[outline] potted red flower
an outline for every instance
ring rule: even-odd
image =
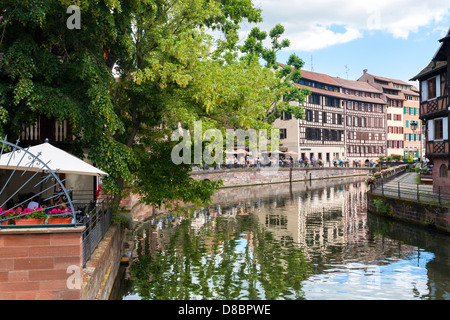
[[[12,225],[14,224],[14,220],[13,217],[14,217],[16,213],[17,212],[12,209],[6,210],[4,210],[0,208],[0,225]]]
[[[15,223],[17,225],[37,225],[44,224],[46,216],[44,210],[37,208],[31,209],[27,208],[20,212],[17,216],[16,214]]]
[[[47,223],[50,224],[71,224],[72,222],[72,214],[70,210],[63,210],[55,208],[48,212],[48,218]]]

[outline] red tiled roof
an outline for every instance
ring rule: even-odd
[[[333,79],[329,76],[325,74],[318,73],[305,70],[301,70],[302,76],[302,78],[318,82],[335,86],[340,87],[340,84],[338,83]]]
[[[307,88],[311,90],[311,92],[318,93],[334,97],[342,98],[344,97],[342,93],[338,92],[330,91],[316,88],[294,83],[298,88]]]

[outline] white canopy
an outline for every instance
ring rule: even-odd
[[[45,143],[31,147],[27,149],[32,155],[37,156],[42,163],[30,165],[32,161],[26,153],[25,157],[23,152],[16,151],[3,154],[0,159],[0,169],[17,170],[26,170],[37,171],[43,167],[43,163],[45,164],[53,171],[58,171],[58,173],[68,173],[95,176],[102,176],[108,174],[97,168],[67,152],[56,147],[45,141]]]

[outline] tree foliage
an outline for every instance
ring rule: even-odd
[[[119,196],[124,189],[129,189],[142,195],[142,199],[148,203],[160,206],[176,201],[199,203],[209,199],[220,183],[193,180],[189,175],[190,164],[173,165],[168,152],[173,146],[170,136],[173,129],[180,125],[191,130],[195,121],[202,120],[204,130],[211,128],[267,128],[281,110],[290,110],[299,117],[302,113],[278,102],[285,99],[301,101],[305,93],[289,86],[287,79],[294,79],[296,73],[274,73],[254,59],[241,61],[237,58],[238,26],[245,21],[252,23],[261,21],[261,11],[249,0],[104,0],[79,2],[81,13],[81,29],[68,30],[66,8],[73,3],[67,0],[27,1],[2,0],[0,8],[0,52],[3,53],[0,64],[0,133],[14,139],[40,115],[70,122],[74,138],[71,151],[81,157],[84,146],[89,146],[88,159],[108,173],[103,182],[106,190]],[[278,42],[283,30],[278,25],[271,34],[272,50],[256,49],[273,66],[274,53],[287,45],[285,40]],[[219,40],[209,35],[211,30],[224,34]]]

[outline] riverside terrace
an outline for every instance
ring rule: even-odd
[[[280,157],[278,160],[278,168],[329,168],[336,167],[347,168],[351,167],[356,168],[378,168],[380,171],[380,164],[381,162],[381,168],[391,167],[406,164],[410,165],[418,162],[416,162],[383,161],[379,162],[370,161],[362,162],[358,160],[352,161],[345,159],[334,159],[331,161],[327,162],[320,159],[318,160],[300,159],[294,160],[290,157]],[[243,169],[267,168],[274,167],[276,168],[276,160],[272,159],[265,163],[248,157],[233,158],[232,161],[227,160],[222,164],[218,164],[214,166],[193,164],[192,171],[201,171]]]

